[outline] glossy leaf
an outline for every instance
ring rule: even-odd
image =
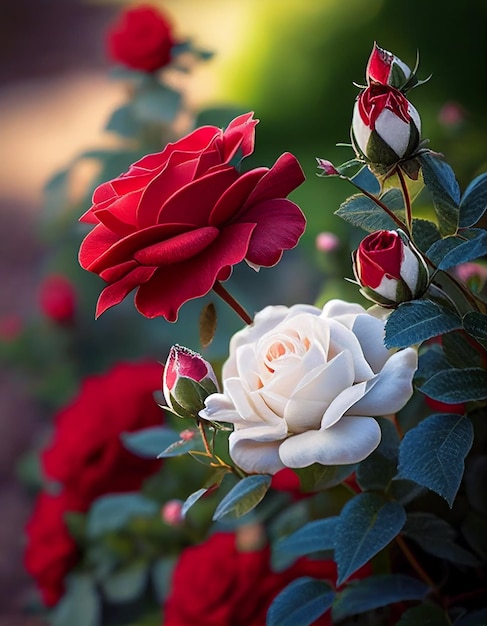
[[[435,223],[425,219],[418,218],[414,218],[412,225],[412,237],[415,244],[422,252],[426,252],[435,242],[442,238],[438,228]]]
[[[375,201],[361,194],[356,194],[344,201],[335,213],[337,215],[346,221],[369,232],[373,232],[377,230],[390,230],[397,229],[398,225]]]
[[[400,574],[392,575],[384,575],[370,576],[362,580],[350,582],[345,589],[336,596],[332,609],[333,620],[338,622],[350,616],[389,605],[398,602],[423,599],[430,589],[422,582],[409,576]]]
[[[460,403],[487,399],[487,370],[479,367],[472,367],[468,368],[451,368],[436,373],[430,378],[420,387],[420,391],[429,397],[445,403]]]
[[[122,433],[121,438],[124,447],[132,453],[144,458],[157,458],[160,453],[172,444],[180,440],[179,433],[172,429],[161,426],[155,426],[142,429],[138,431]]]
[[[201,488],[190,495],[185,501],[182,506],[181,511],[181,515],[184,517],[190,508],[204,495],[209,491],[209,488]]]
[[[477,340],[485,347],[487,347],[487,315],[472,311],[466,314],[463,319],[463,326],[466,332]]]
[[[270,607],[267,614],[266,626],[309,626],[329,609],[332,604],[335,594],[331,587],[325,582],[308,577],[303,577],[295,580],[277,595]]]
[[[403,303],[389,315],[385,329],[385,345],[389,348],[395,347],[402,348],[413,345],[462,327],[461,319],[447,308],[435,302],[428,300],[414,300]]]
[[[473,428],[469,418],[453,414],[434,414],[424,420],[417,426],[407,432],[402,441],[399,452],[399,460],[398,477],[409,479],[439,494],[452,506],[464,472],[464,459],[471,447],[473,440]]]
[[[463,231],[458,235],[447,236],[436,242],[427,250],[426,255],[440,270],[447,270],[457,265],[475,260],[487,254],[487,231],[480,229],[470,229],[467,231]]]
[[[297,558],[306,555],[321,551],[334,550],[334,538],[338,517],[330,517],[324,519],[314,520],[307,523],[290,535],[279,541],[274,545],[273,550],[278,558],[280,553],[284,554],[286,557],[291,556]]]
[[[355,175],[350,178],[350,181],[357,187],[375,195],[379,194],[381,189],[381,185],[377,178],[365,164]],[[344,173],[342,169],[339,170]]]
[[[482,217],[487,209],[487,173],[483,173],[476,177],[467,187],[460,201],[459,228],[469,227],[475,225]]]
[[[433,203],[441,234],[446,235],[455,233],[458,222],[458,208],[460,200],[460,190],[452,168],[445,161],[438,157],[428,154],[424,154],[418,157],[421,164],[424,183],[432,195]]]
[[[351,465],[329,466],[325,466],[317,463],[305,468],[294,469],[294,471],[299,477],[302,490],[306,492],[325,490],[330,488],[339,484],[354,472],[356,468],[356,464]]]
[[[252,475],[240,480],[220,502],[213,516],[213,520],[219,520],[227,517],[232,518],[238,518],[252,510],[263,498],[270,487],[272,478],[268,475]]]
[[[337,522],[335,537],[335,558],[338,568],[338,577],[337,584],[339,585],[367,562],[394,539],[401,530],[406,520],[406,514],[402,506],[396,502],[387,501],[378,494],[370,493],[361,493],[348,502],[344,507]]]
[[[103,593],[110,602],[118,603],[134,601],[144,593],[148,580],[148,566],[146,563],[138,562],[113,573],[102,582]]]

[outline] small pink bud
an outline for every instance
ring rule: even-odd
[[[195,432],[189,429],[186,429],[180,432],[180,439],[184,441],[189,441],[195,438]]]
[[[162,508],[161,513],[162,520],[169,525],[175,527],[179,526],[183,523],[184,519],[182,513],[183,501],[176,499],[167,501]]]
[[[465,121],[466,114],[464,109],[458,103],[454,102],[447,102],[441,109],[438,116],[440,122],[443,126],[451,128],[458,127]]]
[[[325,175],[339,175],[339,172],[333,164],[328,160],[320,158],[317,158],[318,166],[318,168],[322,170],[322,174]]]
[[[340,241],[338,237],[334,233],[328,232],[322,232],[317,235],[315,242],[317,250],[321,252],[329,252],[337,249],[340,245]]]

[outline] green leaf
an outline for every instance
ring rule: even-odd
[[[378,419],[378,420],[381,430],[381,440],[379,445],[373,453],[358,465],[356,476],[358,484],[361,486],[362,490],[385,490],[396,473],[399,445],[399,437],[396,429],[393,423],[389,419]]]
[[[460,318],[447,308],[435,302],[428,300],[414,300],[402,303],[387,319],[385,330],[385,345],[389,348],[395,347],[402,348],[413,345],[462,327]]]
[[[222,128],[227,127],[230,122],[237,117],[248,112],[248,109],[235,106],[225,106],[221,107],[209,107],[200,110],[195,120],[195,128],[202,126],[210,125]]]
[[[439,269],[446,270],[462,263],[472,261],[487,254],[487,231],[480,229],[470,229],[467,231],[463,231],[458,235],[447,236],[436,242],[427,250],[426,255]]]
[[[460,200],[460,190],[453,171],[451,167],[443,160],[430,154],[423,154],[418,157],[421,163],[424,183],[432,195],[433,203],[439,226],[440,231],[442,235],[452,234],[456,232],[458,221],[458,208]]]
[[[308,577],[303,577],[295,580],[276,596],[267,613],[266,626],[309,626],[328,610],[332,604],[335,594],[331,587],[325,582]]]
[[[210,345],[214,338],[217,326],[217,313],[216,308],[213,302],[208,302],[202,309],[199,319],[199,336],[202,347],[206,348]]]
[[[389,605],[398,602],[423,599],[430,590],[423,582],[409,576],[400,574],[370,576],[362,580],[351,581],[343,591],[337,594],[332,609],[333,620],[338,622],[350,616]]]
[[[161,451],[180,440],[179,432],[169,428],[161,426],[155,426],[142,429],[135,432],[126,432],[121,434],[121,439],[125,448],[131,452],[143,458],[157,458]]]
[[[219,504],[213,516],[214,521],[226,518],[238,518],[252,510],[263,498],[268,490],[271,484],[272,477],[268,475],[253,475],[242,479],[229,491]]]
[[[370,493],[361,493],[348,502],[344,507],[337,522],[335,534],[335,558],[338,568],[338,576],[337,585],[341,584],[350,576],[393,540],[401,530],[406,520],[406,514],[402,506],[396,502],[388,502],[378,494]]]
[[[138,120],[150,123],[171,123],[179,111],[181,104],[181,94],[167,86],[157,83],[150,83],[139,90],[133,100],[133,106],[134,114]]]
[[[209,488],[201,488],[195,492],[190,495],[185,501],[182,506],[181,513],[184,518],[187,512],[195,503],[197,501],[211,489]]]
[[[128,521],[135,517],[151,517],[157,514],[159,508],[156,502],[147,498],[139,493],[125,493],[123,494],[112,494],[100,497],[94,501],[87,515],[87,536],[91,538],[95,538],[105,533],[117,530],[125,526]]]
[[[473,440],[473,429],[472,424],[468,418],[453,414],[434,414],[424,420],[414,428],[408,431],[401,442],[399,453],[399,460],[398,477],[409,479],[437,493],[445,499],[451,507],[459,487],[464,471],[464,460],[471,447]]]
[[[487,347],[487,315],[476,312],[468,312],[463,318],[463,326],[466,332],[477,340],[485,347]]]
[[[419,389],[423,393],[429,397],[445,403],[460,403],[487,399],[487,370],[479,367],[471,367],[469,368],[452,368],[435,373],[432,377],[427,380]]]
[[[338,517],[330,517],[323,519],[315,520],[307,523],[288,536],[274,544],[273,551],[278,559],[280,554],[286,557],[292,557],[296,558],[322,551],[334,550],[334,535]]]
[[[66,591],[62,598],[51,613],[49,623],[53,626],[90,626],[97,626],[101,624],[101,603],[92,578],[86,575],[70,575],[66,581]]]
[[[371,199],[361,194],[356,194],[345,200],[335,214],[355,226],[362,228],[368,232],[372,232],[378,230],[390,230],[397,229],[397,225],[393,219],[380,207]]]
[[[187,440],[179,439],[170,445],[157,455],[157,458],[168,458],[180,456],[192,452],[204,451],[204,445],[200,433],[195,430],[195,436],[191,439]]]
[[[451,622],[445,611],[434,605],[426,603],[419,606],[409,609],[402,614],[400,619],[395,626],[451,626]]]
[[[425,552],[441,559],[445,559],[454,563],[467,566],[474,567],[479,564],[478,561],[471,553],[455,543],[456,533],[455,529],[446,521],[428,512],[414,512],[409,514],[405,525],[403,529],[403,534],[412,540],[422,548]]]
[[[442,238],[438,228],[434,222],[424,219],[414,217],[412,225],[412,238],[414,243],[422,252],[426,252],[435,242]]]
[[[306,492],[319,491],[328,489],[339,484],[354,472],[357,466],[356,464],[350,465],[326,466],[316,463],[310,466],[292,470],[299,476],[301,489]]]
[[[350,180],[355,186],[365,190],[372,194],[377,195],[381,192],[381,185],[377,178],[365,164],[355,175],[350,178]]]
[[[153,565],[151,569],[151,582],[155,592],[158,602],[162,605],[169,594],[171,590],[172,574],[177,561],[177,556],[170,557],[159,558]]]
[[[458,332],[452,332],[442,336],[441,345],[451,367],[458,367],[463,368],[466,363],[470,366],[482,366],[482,354],[464,331]],[[485,333],[487,338],[487,316],[478,315],[483,319]],[[465,316],[463,320],[465,328]]]
[[[101,582],[103,592],[109,602],[117,603],[130,602],[134,601],[142,595],[146,588],[148,580],[148,567],[147,563],[136,563],[114,572],[107,578]]]
[[[487,209],[487,173],[482,173],[469,183],[461,199],[459,210],[459,227],[461,228],[473,226],[481,219]]]

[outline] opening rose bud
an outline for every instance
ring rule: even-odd
[[[399,161],[412,157],[420,145],[421,135],[421,123],[418,111],[414,107],[400,91],[392,87],[374,83],[359,94],[355,103],[353,114],[351,134],[352,143],[358,158],[362,158],[383,169],[388,169]]]
[[[382,85],[387,85],[402,90],[410,81],[414,75],[410,68],[400,59],[392,53],[379,47],[375,42],[374,47],[368,61],[366,73],[367,84],[378,83]]]
[[[382,230],[370,234],[363,240],[353,256],[353,270],[356,278],[362,287],[361,292],[368,299],[383,306],[392,307],[402,302],[414,299],[422,295],[427,289],[429,276],[427,266],[420,253],[412,244],[405,233],[401,231],[392,231]]]
[[[163,393],[169,409],[178,416],[194,418],[204,406],[204,401],[209,395],[218,391],[218,383],[211,364],[204,359],[197,353],[185,347],[175,344],[171,349],[164,369],[163,380]]]

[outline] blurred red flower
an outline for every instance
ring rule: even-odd
[[[77,298],[75,288],[68,278],[59,274],[52,274],[44,278],[39,287],[39,305],[42,313],[49,319],[59,324],[68,324],[72,322],[75,315],[77,303]]]
[[[275,596],[292,581],[303,576],[309,576],[334,582],[336,578],[336,567],[333,561],[314,561],[302,558],[283,572],[272,572],[270,565],[270,546],[250,551],[238,551],[236,537],[233,533],[216,533],[202,544],[184,550],[176,566],[173,576],[172,589],[164,608],[164,626],[249,626],[265,626],[267,610]],[[329,612],[313,623],[317,626],[328,626],[332,624]]]
[[[165,66],[171,61],[171,50],[175,43],[173,38],[171,25],[166,16],[152,6],[144,5],[128,9],[121,13],[118,20],[107,33],[107,46],[109,55],[113,60],[131,68],[147,72],[152,72]]]
[[[241,174],[233,162],[251,154],[254,148],[255,121],[251,112],[234,119],[224,131],[214,126],[204,126],[165,148],[162,152],[144,157],[118,178],[100,185],[94,192],[92,206],[80,220],[96,225],[81,244],[79,256],[81,267],[99,275],[108,285],[101,293],[97,307],[97,316],[121,301],[136,287],[135,304],[140,313],[149,318],[160,316],[175,322],[180,307],[187,301],[207,294],[217,282],[228,280],[233,266],[245,259],[253,268],[274,266],[285,251],[296,245],[305,228],[305,218],[298,206],[285,197],[304,181],[304,175],[296,158],[289,153],[283,154],[271,168],[260,167]]]
[[[122,433],[162,424],[163,414],[153,397],[153,392],[161,389],[162,366],[155,362],[119,363],[106,373],[85,378],[77,397],[56,415],[53,440],[42,455],[42,465],[47,478],[60,483],[88,503],[102,494],[138,490],[145,478],[156,471],[162,465],[160,460],[148,460],[135,456],[124,447],[120,437]]]
[[[24,559],[25,568],[35,580],[40,591],[45,605],[49,607],[54,606],[60,599],[64,592],[64,581],[66,576],[77,563],[79,556],[78,548],[74,540],[69,533],[64,517],[68,511],[78,511],[85,508],[85,503],[73,494],[63,491],[56,495],[43,492],[38,496],[30,519],[26,527],[27,543]]]

